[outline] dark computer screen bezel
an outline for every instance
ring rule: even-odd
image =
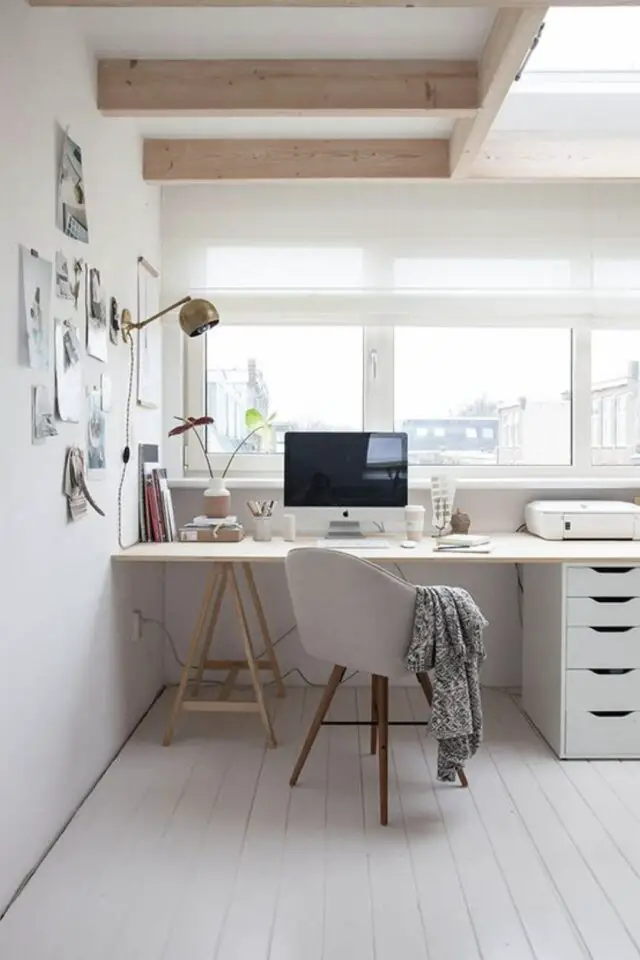
[[[284,441],[284,506],[293,508],[316,509],[400,509],[405,507],[408,501],[408,436],[405,432],[389,431],[363,431],[359,432],[339,431],[332,432],[316,431],[290,431],[285,434]],[[323,442],[329,443],[339,437],[362,438],[362,436],[400,439],[402,443],[402,454],[404,470],[404,481],[398,489],[398,495],[395,501],[350,502],[347,498],[331,504],[301,504],[291,499],[292,495],[288,481],[291,475],[290,464],[292,453],[292,446],[298,437],[304,437],[307,442],[312,437],[317,438],[319,444]]]

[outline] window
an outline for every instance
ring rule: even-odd
[[[217,470],[245,435],[244,414],[249,405],[276,415],[270,437],[254,436],[234,461],[235,474],[281,473],[285,434],[290,430],[404,430],[408,435],[413,479],[427,479],[435,467],[464,477],[599,477],[632,475],[640,465],[640,331],[634,330],[637,241],[586,233],[583,244],[561,229],[544,236],[532,201],[519,200],[518,210],[497,204],[497,229],[492,232],[486,210],[478,213],[468,234],[446,218],[446,204],[427,222],[403,185],[398,195],[404,198],[392,231],[381,199],[355,200],[343,218],[321,201],[322,191],[308,191],[308,207],[286,209],[274,204],[284,189],[277,189],[258,217],[246,207],[244,225],[235,219],[237,196],[207,229],[206,239],[195,232],[188,249],[176,241],[170,287],[209,297],[218,306],[223,321],[207,337],[187,341],[187,416],[207,412],[216,420],[207,435],[207,447]],[[201,472],[206,465],[192,433],[186,435],[188,472]],[[232,241],[246,231],[247,243]]]
[[[592,464],[600,466],[633,466],[639,464],[640,424],[638,413],[640,398],[640,332],[633,330],[594,330],[591,336],[592,362],[591,387],[593,408],[592,445]],[[596,411],[600,411],[600,424],[596,426]]]
[[[476,466],[509,463],[527,465],[568,465],[571,461],[571,332],[565,329],[539,329],[400,327],[395,330],[394,412],[395,428],[408,432],[411,461],[417,465],[443,464]],[[419,427],[433,427],[433,441],[417,432]]]
[[[244,411],[253,406],[266,415],[275,414],[273,431],[269,439],[257,434],[243,449],[242,453],[282,453],[286,430],[361,430],[363,426],[362,405],[363,383],[363,330],[356,327],[247,326],[219,326],[206,340],[206,413],[216,421],[207,431],[207,448],[209,453],[230,453],[245,436]]]

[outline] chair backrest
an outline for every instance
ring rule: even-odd
[[[286,562],[286,571],[292,603],[302,645],[311,656],[355,670],[396,678],[406,674],[404,658],[411,639],[416,597],[415,586],[408,584],[369,562],[338,551],[319,548],[298,548],[289,552]]]

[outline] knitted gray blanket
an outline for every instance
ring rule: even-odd
[[[475,754],[482,739],[482,709],[479,676],[479,668],[486,655],[482,635],[488,622],[469,593],[465,589],[443,586],[418,586],[412,639],[406,655],[406,668],[416,674],[433,669],[433,699],[431,721],[431,730],[438,743],[437,778],[442,781],[454,781],[458,769]]]

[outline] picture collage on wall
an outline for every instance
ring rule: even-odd
[[[76,244],[89,244],[89,225],[83,153],[79,144],[65,132],[61,136],[58,163],[56,222],[68,246],[50,251],[50,260],[28,246],[19,247],[20,287],[20,363],[38,374],[30,385],[32,443],[41,445],[65,432],[59,424],[78,424],[83,432],[81,441],[77,429],[66,436],[66,447],[76,449],[80,446],[88,477],[98,478],[105,475],[107,464],[107,416],[112,406],[112,380],[106,372],[96,376],[91,367],[96,360],[105,365],[109,358],[109,344],[118,345],[121,341],[120,332],[121,312],[117,299],[107,295],[102,272]]]

